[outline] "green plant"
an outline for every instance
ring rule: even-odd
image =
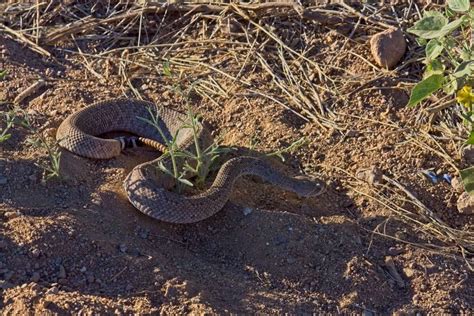
[[[7,71],[5,70],[0,70],[0,80],[2,80],[6,77],[7,73]]]
[[[474,66],[474,40],[473,36],[474,16],[474,9],[470,8],[469,0],[448,0],[445,12],[431,11],[425,11],[422,19],[416,22],[414,26],[408,29],[408,32],[417,35],[419,44],[425,46],[425,58],[424,62],[426,66],[423,76],[423,80],[413,88],[408,105],[413,106],[417,104],[437,91],[441,89],[448,95],[453,95],[465,85],[471,83]]]
[[[21,110],[17,110],[17,112],[21,112],[21,125],[27,129],[32,134],[27,139],[28,143],[36,148],[47,150],[48,158],[47,162],[40,161],[35,163],[38,167],[42,168],[44,173],[43,176],[45,180],[49,180],[55,178],[61,178],[60,165],[61,153],[55,141],[48,140],[33,124],[29,116],[26,112]]]
[[[228,152],[233,149],[220,147],[216,141],[206,148],[202,148],[198,138],[198,133],[202,128],[201,115],[194,113],[190,105],[190,96],[197,82],[195,82],[187,89],[183,91],[179,86],[174,88],[181,95],[183,100],[188,108],[186,121],[178,128],[174,135],[171,135],[171,139],[167,138],[165,132],[161,127],[159,114],[150,108],[148,110],[150,118],[137,117],[138,119],[143,120],[157,129],[165,143],[167,150],[163,155],[170,158],[171,166],[166,166],[161,160],[157,167],[161,170],[173,178],[176,182],[176,188],[179,192],[183,189],[182,185],[200,188],[203,187],[216,159],[223,154]],[[194,151],[178,148],[177,143],[178,135],[185,129],[190,129],[194,139]]]
[[[472,90],[474,83],[474,10],[471,6],[469,0],[448,0],[444,12],[432,11],[425,11],[423,17],[407,30],[416,35],[419,44],[425,47],[425,57],[424,61],[425,67],[423,78],[412,90],[408,106],[414,106],[441,89],[448,96],[453,95],[461,109],[462,117],[468,128],[469,135],[466,141],[466,145],[474,145],[474,94]],[[466,190],[474,196],[474,190],[467,190],[474,176],[474,168],[467,168],[460,173]]]
[[[162,156],[169,157],[172,165],[168,167],[161,160],[157,167],[163,172],[172,177],[176,182],[176,187],[179,192],[183,189],[182,185],[200,188],[202,188],[205,182],[215,160],[222,154],[232,150],[230,149],[221,147],[215,142],[206,148],[202,148],[198,138],[199,131],[202,127],[201,116],[195,114],[189,107],[188,112],[187,123],[183,123],[177,130],[175,134],[170,139],[166,137],[166,133],[161,127],[159,114],[149,108],[150,119],[141,117],[138,118],[148,123],[157,129],[165,143],[166,151]],[[193,135],[195,150],[193,151],[178,148],[177,141],[179,134],[185,129],[190,129]]]
[[[0,116],[3,116],[5,121],[5,127],[2,129],[0,129],[0,143],[1,143],[7,140],[12,136],[9,132],[8,134],[9,131],[14,125],[16,117],[14,112],[12,111],[8,111],[10,112],[0,112]]]

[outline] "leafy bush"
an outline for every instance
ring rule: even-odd
[[[464,102],[464,96],[471,86],[473,77],[474,61],[473,40],[472,29],[474,25],[474,11],[470,6],[469,0],[452,0],[447,2],[448,5],[444,13],[436,11],[425,11],[422,19],[407,31],[416,35],[419,43],[425,47],[425,70],[422,81],[417,84],[412,91],[408,106],[414,106],[435,92],[441,89],[449,96],[459,91],[458,100],[470,112],[472,104]]]
[[[417,36],[418,43],[425,47],[425,68],[422,81],[415,85],[411,94],[408,106],[414,106],[441,89],[447,95],[455,95],[457,103],[461,106],[463,118],[470,132],[466,144],[474,146],[474,94],[473,90],[474,82],[474,10],[471,6],[469,0],[448,0],[447,5],[444,12],[432,11],[425,11],[422,19],[416,22],[408,31]],[[465,187],[468,188],[467,181],[472,178],[473,168],[467,168],[461,174]],[[466,190],[469,192],[474,195],[474,191]]]

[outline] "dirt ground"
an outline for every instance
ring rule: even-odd
[[[384,74],[354,90],[344,101],[334,103],[339,129],[323,129],[317,122],[304,120],[270,99],[233,92],[215,102],[197,97],[193,106],[221,139],[221,144],[268,152],[280,149],[305,136],[309,143],[286,156],[284,164],[271,157],[280,167],[295,173],[302,171],[316,173],[328,186],[323,196],[303,199],[251,178],[239,179],[229,202],[220,213],[202,222],[190,225],[173,225],[153,220],[138,211],[126,200],[121,181],[132,167],[157,155],[149,149],[130,150],[119,157],[106,161],[86,160],[63,150],[61,159],[62,180],[42,181],[42,171],[35,163],[46,159],[46,153],[30,146],[27,141],[28,132],[19,126],[13,129],[12,138],[0,145],[0,172],[8,181],[0,186],[0,307],[5,315],[118,314],[266,314],[353,313],[374,314],[456,313],[470,314],[474,312],[474,276],[462,258],[419,248],[417,242],[445,246],[441,241],[429,238],[397,218],[386,205],[370,198],[370,185],[347,176],[375,165],[385,174],[396,179],[450,226],[467,231],[474,229],[474,217],[458,213],[455,204],[458,193],[447,183],[434,184],[419,176],[419,170],[431,168],[455,174],[450,162],[412,140],[412,131],[423,132],[428,124],[415,125],[419,111],[406,108],[409,90],[400,84],[413,68]],[[82,57],[60,49],[73,49],[67,43],[49,47],[55,58],[42,56],[7,34],[0,34],[0,67],[9,73],[0,83],[0,99],[8,102],[0,106],[5,110],[15,97],[40,78],[47,79],[47,85],[20,104],[41,129],[51,133],[70,114],[96,101],[119,96],[133,96],[115,71],[104,81],[92,75]],[[360,41],[352,41],[321,26],[315,26],[317,57],[322,65],[331,62],[360,76],[362,82],[375,72],[367,38],[371,31],[361,30]],[[133,81],[135,87],[145,99],[179,109],[184,108],[167,78],[157,76]],[[457,165],[465,164],[450,136],[436,138]],[[256,86],[267,80],[262,69],[254,68],[248,75]],[[351,54],[329,55],[343,45],[368,61]],[[97,73],[105,74],[109,66],[98,63],[93,65]],[[374,230],[414,243],[410,244],[376,234]],[[96,44],[82,46],[83,52],[96,53]]]

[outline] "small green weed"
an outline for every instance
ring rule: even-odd
[[[149,108],[149,118],[138,117],[138,119],[143,120],[157,129],[165,143],[167,150],[163,155],[170,158],[171,166],[167,167],[161,160],[157,167],[163,172],[172,177],[177,183],[176,188],[178,192],[182,191],[183,185],[192,187],[203,188],[203,187],[216,159],[223,154],[233,149],[220,147],[216,142],[206,148],[202,148],[198,138],[198,133],[202,128],[201,115],[194,113],[190,105],[190,96],[194,88],[194,84],[184,91],[179,87],[174,88],[182,97],[188,108],[186,122],[181,125],[171,139],[167,138],[159,123],[160,119],[158,113]],[[194,152],[178,148],[177,143],[178,135],[185,129],[190,129],[193,135],[195,148]]]
[[[5,126],[4,128],[0,128],[0,143],[1,143],[11,138],[11,134],[9,132],[14,126],[16,118],[15,112],[11,111],[7,111],[9,112],[0,112],[0,116],[4,117]]]
[[[0,80],[2,80],[6,78],[7,72],[6,70],[0,70]]]
[[[30,145],[36,148],[46,150],[48,157],[47,163],[40,161],[34,164],[43,169],[43,176],[45,180],[49,180],[55,178],[61,178],[60,165],[61,153],[58,146],[55,141],[48,140],[32,123],[30,117],[25,111],[19,110],[22,113],[21,118],[21,125],[27,129],[31,134],[27,140]]]
[[[149,111],[151,119],[138,117],[156,128],[165,142],[167,149],[163,156],[170,158],[171,166],[167,167],[161,160],[157,167],[175,180],[177,184],[176,188],[179,192],[183,190],[183,185],[200,188],[204,186],[205,182],[214,162],[221,154],[229,152],[232,149],[220,147],[216,142],[206,148],[201,148],[198,137],[199,130],[202,129],[201,116],[196,114],[189,108],[187,113],[188,117],[188,123],[183,123],[171,139],[167,139],[159,123],[159,114],[149,108]],[[193,134],[195,148],[194,152],[178,148],[177,143],[178,135],[184,129],[190,129]]]

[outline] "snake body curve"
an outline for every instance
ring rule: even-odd
[[[301,196],[313,196],[321,193],[322,187],[320,182],[305,178],[290,177],[280,172],[261,159],[245,156],[234,158],[223,164],[210,188],[199,194],[188,196],[178,194],[170,190],[174,183],[170,177],[156,167],[160,161],[167,167],[172,166],[169,158],[162,156],[154,160],[137,165],[126,177],[123,184],[129,201],[141,212],[158,220],[174,223],[194,223],[205,219],[219,212],[228,200],[235,180],[244,175],[255,175],[279,187],[296,193]],[[138,118],[150,118],[150,108],[158,114],[160,127],[164,132],[166,138],[171,139],[175,134],[177,147],[182,150],[195,151],[194,134],[190,128],[182,128],[183,124],[189,123],[187,115],[149,102],[130,99],[114,99],[95,103],[74,113],[65,119],[58,128],[56,139],[61,147],[79,156],[94,159],[109,159],[120,155],[123,149],[123,143],[117,139],[105,139],[98,136],[109,132],[118,131],[131,133],[163,144],[164,140],[156,128]],[[205,127],[201,126],[196,135],[201,148],[206,148],[212,144],[212,137]]]

